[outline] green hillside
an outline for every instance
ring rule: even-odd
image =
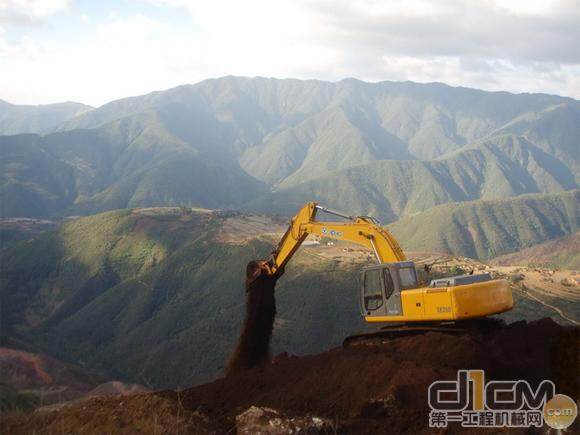
[[[486,140],[441,159],[426,162],[414,160],[406,161],[384,160],[339,171],[286,188],[281,188],[270,194],[249,203],[247,209],[266,213],[273,211],[289,215],[306,201],[315,200],[327,206],[339,209],[347,209],[351,213],[373,215],[385,222],[391,222],[399,218],[427,210],[436,205],[480,199],[499,199],[530,193],[565,191],[576,187],[573,174],[559,161],[524,139],[511,136],[503,136]]]
[[[220,213],[174,209],[145,210],[139,211],[114,211],[65,223],[59,231],[46,233],[32,242],[19,244],[2,255],[1,298],[12,302],[2,305],[2,330],[15,330],[64,359],[87,362],[92,367],[112,376],[158,387],[183,386],[202,381],[219,372],[237,337],[244,310],[244,282],[245,265],[249,260],[265,256],[272,247],[271,242],[255,239],[244,245],[219,242],[215,239],[228,217]],[[353,265],[341,269],[333,262],[319,262],[306,269],[290,267],[278,288],[280,325],[274,345],[275,349],[297,352],[315,352],[329,345],[336,345],[349,331],[363,328],[359,317],[354,283],[358,274]],[[297,260],[309,256],[306,251]],[[325,305],[334,308],[319,311]]]
[[[509,200],[476,201],[459,204],[448,204],[435,207],[425,212],[406,217],[389,226],[406,250],[429,250],[459,254],[474,258],[486,259],[522,249],[556,238],[575,233],[580,227],[580,191],[576,190],[555,195],[528,195]]]
[[[127,207],[182,205],[215,208],[245,208],[281,213],[312,198],[359,213],[373,213],[388,221],[447,202],[505,198],[528,193],[554,193],[579,187],[580,102],[574,99],[538,94],[514,94],[450,87],[445,85],[389,82],[369,83],[353,80],[330,82],[226,77],[116,101],[67,119],[50,135],[0,136],[0,216],[46,217],[85,214]]]

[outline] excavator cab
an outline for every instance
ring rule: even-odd
[[[499,279],[493,279],[489,273],[463,275],[431,280],[429,284],[420,283],[414,263],[409,261],[382,263],[364,268],[361,273],[361,295],[360,304],[361,314],[368,323],[411,322],[445,322],[477,318],[499,313],[509,310],[513,307],[513,299],[507,281]]]
[[[410,261],[392,263],[383,263],[363,268],[361,274],[361,279],[362,287],[360,304],[361,310],[361,314],[365,317],[382,316],[400,316],[403,314],[401,301],[401,291],[408,289],[414,289],[418,287],[418,282],[417,275],[414,263]]]

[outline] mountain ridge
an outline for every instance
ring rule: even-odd
[[[58,103],[39,105],[19,105],[10,103],[0,99],[0,135],[11,135],[27,133],[44,133],[52,130],[66,120],[94,108],[77,102],[69,101]]]
[[[308,198],[338,209],[344,209],[346,203],[350,207],[349,212],[374,215],[387,223],[409,214],[424,211],[439,204],[484,199],[497,199],[529,193],[554,192],[570,190],[576,187],[573,174],[556,160],[527,142],[511,136],[505,136],[500,140],[484,142],[477,146],[456,151],[452,156],[427,162],[417,160],[403,161],[383,160],[338,171],[273,192],[248,204],[246,209],[263,212],[277,211],[288,215]]]
[[[3,216],[45,217],[72,214],[85,214],[126,207],[177,205],[213,208],[256,207],[283,202],[276,196],[282,194],[303,202],[320,197],[334,205],[333,180],[345,180],[345,170],[357,175],[340,202],[357,214],[378,214],[388,222],[444,202],[507,197],[530,193],[550,193],[577,188],[580,177],[580,157],[577,152],[580,135],[580,101],[548,95],[495,93],[444,86],[392,82],[368,83],[350,80],[333,82],[227,77],[115,101],[66,120],[55,133],[42,136],[0,136],[3,170],[0,194]],[[399,174],[396,180],[389,174],[389,167]],[[285,212],[283,205],[270,211]]]

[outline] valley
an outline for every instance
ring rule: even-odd
[[[49,351],[52,356],[94,371],[106,379],[139,384],[150,389],[184,387],[209,380],[220,374],[228,353],[233,347],[244,312],[243,275],[248,260],[264,257],[286,229],[286,218],[227,211],[165,207],[114,211],[66,221],[56,230],[41,232],[28,241],[16,243],[3,252],[0,295],[13,301],[3,312],[3,331],[10,331]],[[358,313],[358,278],[360,267],[375,262],[369,252],[343,241],[308,240],[289,265],[277,288],[278,312],[272,346],[275,353],[312,354],[340,344],[345,336],[368,329]],[[579,322],[576,308],[580,294],[577,271],[521,266],[499,266],[453,253],[433,251],[407,251],[420,269],[427,264],[438,277],[452,274],[489,272],[510,280],[516,301],[515,309],[500,316],[507,321],[532,320],[549,317],[566,326]],[[405,248],[410,242],[395,224],[392,229]]]

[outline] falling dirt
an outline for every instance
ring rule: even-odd
[[[247,264],[246,275],[246,315],[242,331],[237,345],[226,366],[226,374],[230,375],[268,362],[270,358],[270,344],[276,311],[274,291],[278,276],[270,276],[265,273],[265,267],[262,262],[252,261]]]

